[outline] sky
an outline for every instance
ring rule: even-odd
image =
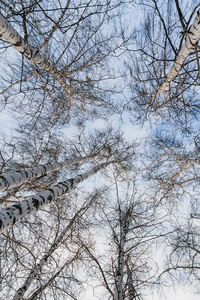
[[[175,288],[167,289],[164,288],[166,296],[160,296],[158,295],[152,296],[152,298],[148,296],[146,300],[199,300],[199,295],[195,295],[194,292],[190,286],[181,286],[176,288],[175,292],[174,289]]]
[[[170,288],[164,287],[162,288],[163,294],[158,294],[155,291],[154,294],[150,294],[145,297],[144,296],[144,300],[199,300],[199,295],[195,295],[194,289],[189,285],[181,285],[175,287],[177,288],[171,287]],[[135,125],[131,122],[127,119],[122,128],[127,139],[134,139],[138,137],[138,135],[141,139],[148,136],[150,131],[148,124],[142,126]],[[6,133],[6,135],[10,134],[14,134],[13,128],[14,129],[16,128],[14,119],[4,112],[4,113],[0,112],[0,133]],[[89,121],[88,122],[87,126],[93,130],[95,129],[99,130],[104,128],[106,125],[104,121],[100,119],[98,119],[93,122]],[[92,288],[88,288],[84,294],[84,299],[91,300],[96,300],[99,298],[94,297]],[[117,125],[119,121],[117,116],[112,116],[109,121],[111,125]],[[62,130],[67,136],[69,132],[73,132],[73,127],[69,127]],[[162,253],[160,253],[160,257],[158,259],[162,259]],[[95,176],[98,177],[98,175]]]
[[[148,296],[144,299],[147,300],[199,300],[200,296],[195,294],[195,292],[190,285],[180,286],[176,286],[176,289],[172,288],[162,288],[165,294],[159,295],[154,295]],[[140,138],[144,137],[148,137],[150,130],[148,125],[143,125],[143,128],[139,125],[135,125],[128,120],[128,116],[125,116],[124,121],[122,128],[125,133],[125,137],[134,139],[140,137]],[[0,132],[10,133],[15,126],[15,120],[10,117],[5,113],[0,113]],[[105,122],[102,120],[97,120],[94,122],[88,122],[87,126],[92,128],[101,129],[105,126]],[[117,127],[119,120],[117,117],[113,116],[109,119],[109,123]],[[91,289],[85,293],[85,299],[90,300],[95,300]],[[69,128],[61,130],[67,134],[69,132]],[[73,129],[70,130],[73,131]]]

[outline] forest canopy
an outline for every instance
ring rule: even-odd
[[[199,95],[200,5],[198,1],[166,0],[50,0],[0,1],[0,234],[0,298],[8,300],[31,299],[92,299],[134,300],[179,299],[199,298],[200,256],[199,231],[200,227],[199,183],[200,177],[200,136],[199,132],[200,104]]]

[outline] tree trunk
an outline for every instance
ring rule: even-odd
[[[51,172],[59,170],[63,168],[66,168],[77,163],[86,161],[87,160],[94,157],[95,156],[89,156],[85,157],[79,158],[75,160],[66,160],[62,162],[55,162],[35,167],[26,168],[23,170],[21,170],[13,172],[6,173],[0,176],[0,192],[5,191],[20,185],[21,184],[25,183],[32,179],[51,173]]]
[[[133,284],[132,273],[129,266],[128,260],[126,260],[126,264],[128,279],[128,299],[130,300],[134,300],[135,298],[136,292],[135,294],[135,289]]]
[[[79,183],[83,181],[100,170],[106,167],[115,161],[110,162],[98,165],[90,170],[75,177],[59,183],[53,186],[52,188],[21,202],[18,204],[13,205],[6,209],[2,209],[0,212],[0,232],[4,231],[11,226],[27,217],[31,214],[35,213],[38,209],[49,203],[53,202],[58,197],[66,193],[75,187]]]
[[[120,238],[119,249],[118,264],[117,273],[115,279],[115,287],[114,300],[123,300],[123,283],[124,265],[124,255],[125,257],[124,249],[126,241],[125,242],[126,236],[126,223],[125,216],[122,216],[121,220],[120,229]]]
[[[31,284],[36,277],[42,270],[43,266],[44,266],[48,259],[55,250],[59,245],[62,241],[67,231],[70,229],[77,219],[78,218],[82,216],[87,210],[95,199],[96,198],[96,194],[95,194],[90,201],[90,202],[80,209],[74,216],[69,223],[60,234],[57,238],[56,240],[51,246],[48,251],[42,258],[38,264],[36,266],[30,273],[29,275],[20,289],[18,289],[18,290],[13,298],[13,300],[20,300],[28,289]]]
[[[179,72],[185,60],[189,55],[192,49],[193,50],[194,49],[198,42],[200,38],[200,8],[197,12],[196,18],[186,34],[186,37],[185,42],[178,54],[173,65],[171,69],[167,75],[164,82],[158,90],[156,94],[163,92],[164,92],[165,89],[173,79],[175,75]]]
[[[66,87],[68,87],[66,83],[65,76],[64,74],[63,74],[54,67],[52,67],[44,57],[40,55],[39,50],[37,47],[33,47],[26,42],[24,40],[20,35],[4,17],[1,13],[0,15],[0,36],[2,36],[6,41],[17,49],[21,54],[25,56],[29,59],[38,64],[46,71],[51,73],[60,83]]]

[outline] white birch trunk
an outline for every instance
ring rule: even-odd
[[[72,226],[77,219],[78,218],[84,214],[90,206],[96,197],[94,197],[96,196],[92,197],[91,201],[79,210],[74,216],[69,223],[63,230],[49,249],[47,253],[44,255],[43,256],[40,261],[33,270],[32,270],[20,289],[18,289],[18,290],[13,298],[13,300],[20,300],[28,289],[31,284],[36,277],[42,270],[43,267],[46,263],[48,259],[55,250],[59,245],[62,241],[67,232]]]
[[[173,79],[175,75],[179,72],[185,60],[189,55],[192,50],[194,49],[200,38],[200,8],[197,12],[196,18],[186,34],[186,38],[184,43],[176,58],[174,63],[171,69],[167,75],[164,82],[158,90],[157,93],[165,92],[164,91],[165,89]]]
[[[119,250],[118,263],[118,267],[116,276],[115,281],[115,285],[114,300],[123,300],[123,283],[124,265],[124,255],[125,257],[124,251],[126,240],[126,230],[125,225],[126,221],[124,216],[122,216],[122,223],[120,226],[120,239]]]
[[[87,160],[94,157],[95,156],[87,156],[89,157],[84,157],[73,160],[66,160],[62,162],[55,162],[35,167],[26,168],[22,170],[6,173],[0,176],[0,192],[2,192],[18,186],[21,184],[25,183],[32,179],[51,173],[51,172],[59,170],[63,168],[66,168],[77,163],[86,161]]]
[[[129,300],[133,300],[135,299],[135,295],[136,295],[134,286],[132,277],[132,273],[130,269],[128,261],[126,259],[126,265],[128,277],[128,294]]]
[[[39,209],[45,205],[52,202],[60,196],[66,193],[75,187],[79,183],[98,172],[100,170],[106,167],[114,161],[98,165],[90,170],[75,177],[59,183],[53,186],[52,188],[21,202],[18,204],[13,205],[6,209],[2,209],[0,212],[0,232],[4,231],[11,226],[27,217],[31,214],[35,213]]]
[[[16,48],[20,53],[36,63],[43,67],[45,71],[49,72],[58,80],[64,85],[66,86],[66,82],[64,78],[64,74],[63,74],[54,67],[51,66],[44,57],[40,55],[39,50],[37,47],[33,47],[24,41],[24,40],[20,35],[12,26],[1,13],[0,15],[0,36],[4,38],[7,42]]]

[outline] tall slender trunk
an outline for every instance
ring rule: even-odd
[[[0,192],[19,186],[19,185],[27,182],[32,179],[51,173],[51,172],[59,170],[63,168],[66,168],[77,163],[86,161],[87,160],[94,157],[95,156],[88,156],[84,157],[78,158],[74,160],[66,160],[62,162],[54,162],[47,164],[35,167],[26,168],[22,170],[6,173],[0,176]]]
[[[21,202],[18,204],[13,205],[6,209],[2,209],[0,212],[0,232],[4,231],[4,230],[27,217],[31,214],[35,213],[38,209],[49,203],[53,202],[58,197],[66,193],[75,187],[79,183],[85,180],[110,164],[115,161],[111,161],[109,162],[98,165],[86,172],[78,175],[73,178],[67,180],[59,183],[55,185],[51,188],[41,193]]]
[[[126,223],[125,216],[122,216],[121,220],[120,229],[120,241],[119,246],[118,263],[117,272],[115,278],[115,285],[114,300],[123,300],[123,284],[124,266],[124,258],[125,254],[124,251],[126,240]]]
[[[48,259],[59,245],[62,241],[66,233],[72,226],[78,218],[82,216],[87,210],[95,199],[97,195],[95,194],[90,201],[77,212],[66,227],[63,230],[51,246],[46,254],[44,255],[43,256],[40,261],[30,273],[29,275],[23,284],[19,290],[18,288],[18,290],[13,298],[13,300],[20,300],[28,289],[31,284],[36,277],[42,270],[43,266],[44,266]]]
[[[200,8],[197,12],[196,17],[193,23],[186,33],[186,36],[184,44],[179,52],[171,69],[167,75],[164,82],[158,90],[155,96],[154,97],[159,93],[164,92],[165,89],[173,79],[175,75],[179,72],[186,58],[189,56],[190,52],[194,49],[200,38]]]
[[[4,38],[7,42],[16,48],[20,53],[41,66],[46,71],[51,73],[60,83],[66,87],[67,87],[66,80],[65,81],[66,77],[62,72],[57,70],[55,67],[51,66],[49,62],[39,53],[39,49],[36,47],[32,47],[31,45],[24,41],[24,40],[20,35],[12,26],[1,13],[0,15],[0,36]]]

